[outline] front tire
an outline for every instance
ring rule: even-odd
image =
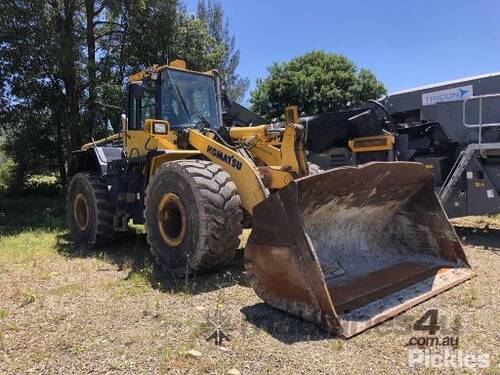
[[[90,173],[77,173],[71,180],[68,187],[67,198],[67,214],[69,227],[72,238],[77,242],[86,246],[92,248],[98,245],[105,245],[113,240],[116,234],[113,228],[113,208],[106,185],[99,179],[97,175]]]
[[[189,274],[205,272],[227,263],[233,259],[238,245],[241,232],[242,211],[240,198],[236,186],[227,173],[218,165],[208,161],[198,160],[180,160],[163,164],[157,170],[147,186],[145,206],[145,224],[148,243],[157,263],[163,271],[172,271],[177,278]]]

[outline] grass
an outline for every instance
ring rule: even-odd
[[[369,372],[394,373],[405,353],[403,332],[386,328],[383,335],[375,329],[347,341],[333,338],[321,332],[313,325],[273,309],[263,303],[243,281],[243,258],[236,261],[236,265],[216,273],[178,280],[158,272],[154,266],[142,226],[132,226],[130,234],[112,245],[89,252],[73,244],[68,237],[63,197],[54,196],[17,198],[0,196],[0,329],[0,373],[73,372],[76,364],[80,372],[113,373],[225,373],[233,367],[244,373],[332,372],[365,373]],[[498,266],[498,254],[484,251],[471,261],[478,270],[478,277],[446,294],[438,296],[426,304],[445,310],[450,307],[450,294],[461,305],[460,310],[474,310],[464,317],[464,329],[460,331],[460,350],[476,353],[481,342],[481,351],[493,353],[492,334],[498,325],[485,309],[484,277],[484,272]],[[224,352],[206,340],[214,328],[210,318],[220,309],[227,318],[230,342],[225,343],[230,350]],[[496,249],[496,232],[492,231],[486,236],[481,228],[478,235],[469,231],[465,233],[474,246],[482,246],[486,237],[490,246]],[[492,366],[485,374],[498,374],[498,363],[495,357]],[[202,352],[202,358],[193,358],[185,354],[192,349]],[[419,306],[415,316],[423,314],[428,307]],[[243,243],[250,232],[245,231],[242,236]],[[497,294],[491,294],[492,301],[497,301]],[[491,286],[496,281],[492,270]],[[410,315],[403,314],[398,321]],[[408,326],[415,322],[409,318]]]
[[[474,307],[478,304],[479,300],[479,297],[473,285],[467,285],[467,287],[464,291],[462,296],[463,300],[463,303],[469,307]]]
[[[342,341],[337,339],[338,340],[333,340],[331,344],[331,347],[333,351],[341,351],[342,349]]]
[[[84,289],[83,285],[80,283],[68,283],[70,284],[63,285],[53,288],[48,291],[49,294],[57,296],[68,295],[76,295],[82,292]]]
[[[154,284],[155,280],[152,270],[153,266],[149,266],[151,267],[141,269],[137,271],[130,271],[127,277],[121,281],[121,285],[122,285],[126,294],[130,296],[134,296],[145,292],[151,289],[151,286]]]
[[[0,236],[19,234],[28,231],[58,232],[66,230],[66,223],[64,198],[59,196],[46,197],[30,196],[21,199],[4,195],[0,195]]]
[[[0,237],[0,259],[2,259],[4,263],[27,264],[31,263],[40,258],[45,258],[57,255],[57,235],[63,232],[45,231],[39,229],[33,230],[27,229],[27,232],[9,235]]]
[[[39,259],[46,259],[57,255],[58,236],[66,232],[66,226],[62,198],[54,197],[28,197],[24,199],[18,199],[4,196],[0,196],[0,265],[13,264],[23,264],[28,267]]]

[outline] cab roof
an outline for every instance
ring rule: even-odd
[[[170,69],[205,75],[214,77],[217,76],[217,72],[215,69],[205,72],[200,72],[187,69],[185,60],[174,60],[169,64],[161,65],[155,64],[151,66],[151,67],[137,73],[133,74],[128,77],[128,83],[141,81],[145,78],[150,76],[155,73],[159,73],[167,68]]]

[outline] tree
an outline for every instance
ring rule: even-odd
[[[343,56],[322,51],[313,51],[290,61],[286,63],[275,63],[268,68],[269,75],[266,79],[258,79],[256,89],[251,92],[251,102],[253,110],[264,116],[271,118],[280,117],[283,113],[285,107],[289,105],[297,105],[300,112],[311,115],[344,109],[350,105],[358,105],[370,99],[376,99],[385,93],[384,87],[369,70],[365,69],[358,70],[352,61]]]
[[[155,64],[165,64],[175,59],[185,59],[190,69],[203,71],[219,66],[228,50],[224,41],[211,33],[205,21],[190,15],[179,0],[6,0],[7,5],[0,14],[0,134],[3,138],[1,149],[14,164],[13,171],[17,186],[21,188],[31,175],[58,172],[62,186],[66,183],[66,168],[71,152],[90,140],[93,128],[97,127],[97,137],[104,132],[98,102],[126,107],[126,84],[128,75]],[[113,119],[117,130],[121,113],[116,111],[105,114]]]
[[[81,145],[80,120],[80,104],[83,88],[79,72],[81,55],[79,47],[80,43],[81,26],[78,15],[78,5],[76,0],[45,1],[41,0],[16,0],[11,2],[0,14],[0,66],[2,66],[2,84],[5,89],[4,96],[4,108],[2,126],[5,137],[3,148],[15,163],[14,171],[16,183],[21,187],[30,173],[47,173],[55,170],[59,172],[61,183],[65,183],[65,164],[69,149],[75,149]]]
[[[198,0],[197,17],[205,23],[210,36],[214,38],[225,50],[215,65],[221,73],[221,82],[227,95],[234,101],[238,101],[242,99],[248,89],[250,83],[248,78],[243,78],[235,73],[240,61],[240,51],[235,47],[236,43],[234,35],[230,33],[228,20],[224,18],[224,13],[220,2],[212,0]]]

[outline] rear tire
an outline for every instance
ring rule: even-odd
[[[67,198],[67,214],[70,232],[73,239],[77,242],[85,245],[89,248],[93,248],[97,245],[104,245],[112,241],[117,233],[113,228],[113,208],[106,185],[99,179],[97,175],[90,173],[78,173],[72,178],[68,187]]]
[[[171,271],[178,277],[183,277],[189,274],[205,272],[228,263],[234,258],[242,228],[241,224],[242,216],[241,202],[235,185],[228,174],[218,165],[208,161],[198,160],[180,160],[163,164],[157,170],[147,186],[145,202],[145,224],[148,243],[157,263],[164,272]]]

